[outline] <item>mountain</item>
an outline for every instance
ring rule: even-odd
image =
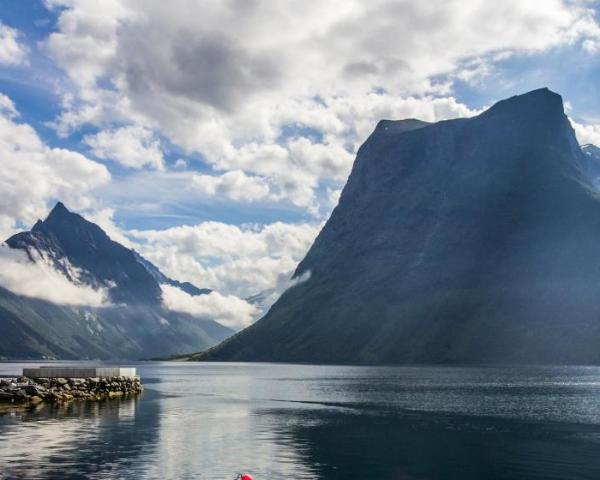
[[[46,301],[17,295],[0,286],[0,357],[13,358],[143,358],[178,354],[193,350],[205,349],[232,335],[233,331],[214,321],[168,310],[163,307],[161,284],[174,286],[192,295],[210,294],[209,289],[200,289],[190,283],[169,279],[155,266],[136,252],[110,239],[100,227],[69,210],[59,201],[44,221],[38,221],[30,231],[16,234],[5,242],[10,248],[24,250],[32,261],[46,261],[73,282],[107,290],[110,303],[104,307],[77,307],[54,304]]]
[[[30,255],[33,251],[46,256],[66,275],[70,277],[69,269],[65,267],[64,259],[82,272],[82,282],[97,287],[112,284],[109,290],[111,302],[120,303],[157,305],[161,300],[161,290],[158,283],[138,259],[133,251],[110,239],[101,228],[77,214],[69,211],[59,201],[44,221],[38,221],[30,231],[16,234],[5,242],[12,248],[26,250]]]
[[[600,148],[592,144],[588,144],[581,147],[584,154],[583,167],[585,172],[592,182],[595,187],[600,187]]]
[[[310,278],[286,291],[261,320],[198,358],[206,360],[223,360],[382,364],[451,363],[600,363],[600,199],[586,169],[586,155],[581,151],[558,94],[542,89],[501,101],[477,117],[426,124],[418,121],[382,121],[359,150],[350,176],[335,210],[295,272],[296,278],[310,271]]]
[[[170,278],[163,274],[157,267],[147,260],[143,258],[140,254],[134,251],[135,258],[159,284],[164,284],[176,287],[193,296],[197,296],[211,293],[212,289],[203,288],[199,288],[189,282],[181,282]]]

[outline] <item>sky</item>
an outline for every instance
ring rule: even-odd
[[[220,292],[220,309],[229,302],[244,313],[237,326],[247,325],[254,318],[242,299],[265,290],[281,291],[335,206],[358,149],[380,119],[418,118],[429,121],[475,115],[499,99],[546,86],[562,95],[580,143],[600,143],[600,2],[587,0],[456,0],[432,1],[281,0],[0,0],[0,239],[30,227],[59,200],[103,227],[112,238],[139,251],[171,277]],[[190,300],[177,297],[171,302],[181,306]],[[202,310],[206,305],[187,305],[189,311]]]

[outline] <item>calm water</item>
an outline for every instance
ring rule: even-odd
[[[147,388],[140,399],[92,404],[75,403],[63,408],[44,407],[37,411],[0,416],[0,478],[230,479],[243,470],[260,479],[600,479],[600,367],[536,368],[339,367],[260,364],[187,364],[147,362],[136,364]],[[0,363],[0,374],[18,373],[24,364]]]

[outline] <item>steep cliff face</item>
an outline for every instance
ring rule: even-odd
[[[296,277],[310,271],[310,279],[286,292],[261,321],[205,354],[205,359],[322,362],[392,363],[503,362],[564,363],[599,363],[600,355],[600,201],[585,173],[583,155],[564,111],[561,97],[545,88],[499,102],[478,117],[427,124],[413,121],[381,122],[362,147],[336,209],[297,270]]]
[[[208,294],[211,290],[198,288],[187,282],[180,282],[167,277],[154,265],[132,250],[110,239],[100,227],[67,209],[62,203],[58,203],[45,220],[37,222],[31,231],[16,234],[5,242],[10,248],[24,250],[32,261],[46,261],[74,282],[108,290],[110,305],[100,308],[60,305],[16,294],[0,286],[0,358],[38,358],[42,357],[75,359],[96,358],[143,358],[165,356],[209,348],[234,332],[209,318],[197,318],[191,315],[171,311],[163,307],[161,283],[176,287],[192,295]]]

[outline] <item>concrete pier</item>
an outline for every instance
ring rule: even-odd
[[[86,378],[115,377],[136,378],[136,368],[106,367],[82,367],[60,366],[43,366],[38,368],[23,368],[23,377],[34,378]]]

